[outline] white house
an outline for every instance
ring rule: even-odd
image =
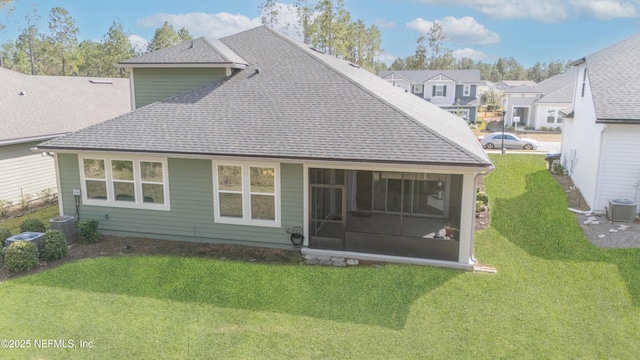
[[[640,111],[640,33],[593,54],[575,61],[572,65],[577,67],[577,74],[573,112],[565,121],[562,140],[562,163],[592,210],[604,213],[612,200],[626,199],[639,205],[640,199],[638,186],[640,181]]]
[[[506,101],[506,113],[505,120],[508,125],[513,125],[517,118],[519,126],[537,129],[562,129],[564,121],[564,114],[570,112],[573,102],[576,74],[577,69],[573,68],[562,73],[545,80],[537,84],[531,85],[524,84],[505,91]]]

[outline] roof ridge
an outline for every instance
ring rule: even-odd
[[[222,58],[228,62],[233,62],[232,60],[228,58],[225,54],[218,50],[209,40],[209,38],[202,36],[204,37],[201,37],[205,43],[206,44],[216,53],[222,57]],[[218,39],[212,39],[212,40],[216,41],[214,40],[221,41]]]
[[[325,53],[317,54],[306,51],[295,41],[291,38],[282,34],[271,28],[265,25],[262,26],[266,28],[302,51],[307,54],[316,61],[322,64],[337,74],[374,98],[400,114],[408,120],[419,126],[459,150],[473,157],[477,160],[482,160],[474,154],[451,139],[445,136],[439,132],[414,118],[391,103],[385,100],[367,88],[363,86],[360,82],[356,81],[338,69],[332,66],[327,62],[321,60],[320,56],[331,56],[333,59],[352,63]],[[364,69],[361,68],[362,71],[369,71]],[[372,73],[373,77],[378,75]],[[410,94],[412,96],[416,95]],[[303,43],[301,44],[308,45]]]

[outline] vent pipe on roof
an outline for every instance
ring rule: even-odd
[[[189,49],[194,48],[194,42],[195,41],[191,40],[191,44],[189,48]]]
[[[21,96],[25,96],[26,94],[26,92],[24,91],[20,91],[19,94]]]

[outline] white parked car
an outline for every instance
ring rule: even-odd
[[[508,148],[512,148],[528,150],[534,150],[538,148],[538,144],[537,140],[526,138],[521,138],[513,134],[509,133],[496,132],[485,136],[482,136],[478,138],[482,146],[487,149],[502,148],[500,147]],[[504,137],[504,143],[503,140],[503,135]]]

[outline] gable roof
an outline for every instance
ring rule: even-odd
[[[243,59],[237,54],[227,47],[222,41],[202,37],[178,45],[144,54],[136,58],[120,62],[117,66],[124,67],[169,67],[172,65],[183,67],[188,64],[203,67],[224,67],[243,68],[248,65],[247,61]]]
[[[81,129],[125,113],[131,111],[129,80],[80,77],[46,76],[26,75],[0,67],[0,123],[2,127],[0,134],[0,145],[46,139]]]
[[[526,84],[523,84],[516,86],[505,91],[505,93],[509,94],[514,93],[542,93],[542,91],[532,86]]]
[[[572,65],[586,64],[597,119],[607,121],[640,122],[640,34],[636,34],[620,42],[572,63]]]
[[[442,75],[458,83],[479,83],[481,82],[479,69],[468,69],[466,70],[398,70],[380,71],[378,75],[384,78],[391,74],[395,74],[410,80],[413,83],[423,83],[439,75]]]
[[[497,83],[497,86],[503,87],[506,86],[510,88],[511,88],[523,85],[534,86],[537,84],[533,81],[529,80],[502,80]]]
[[[224,44],[248,61],[250,65],[224,79],[156,103],[73,134],[41,144],[37,148],[56,150],[110,151],[245,157],[443,165],[492,168],[491,162],[475,137],[463,120],[425,101],[350,63],[313,50],[305,45],[263,25],[222,39]]]

